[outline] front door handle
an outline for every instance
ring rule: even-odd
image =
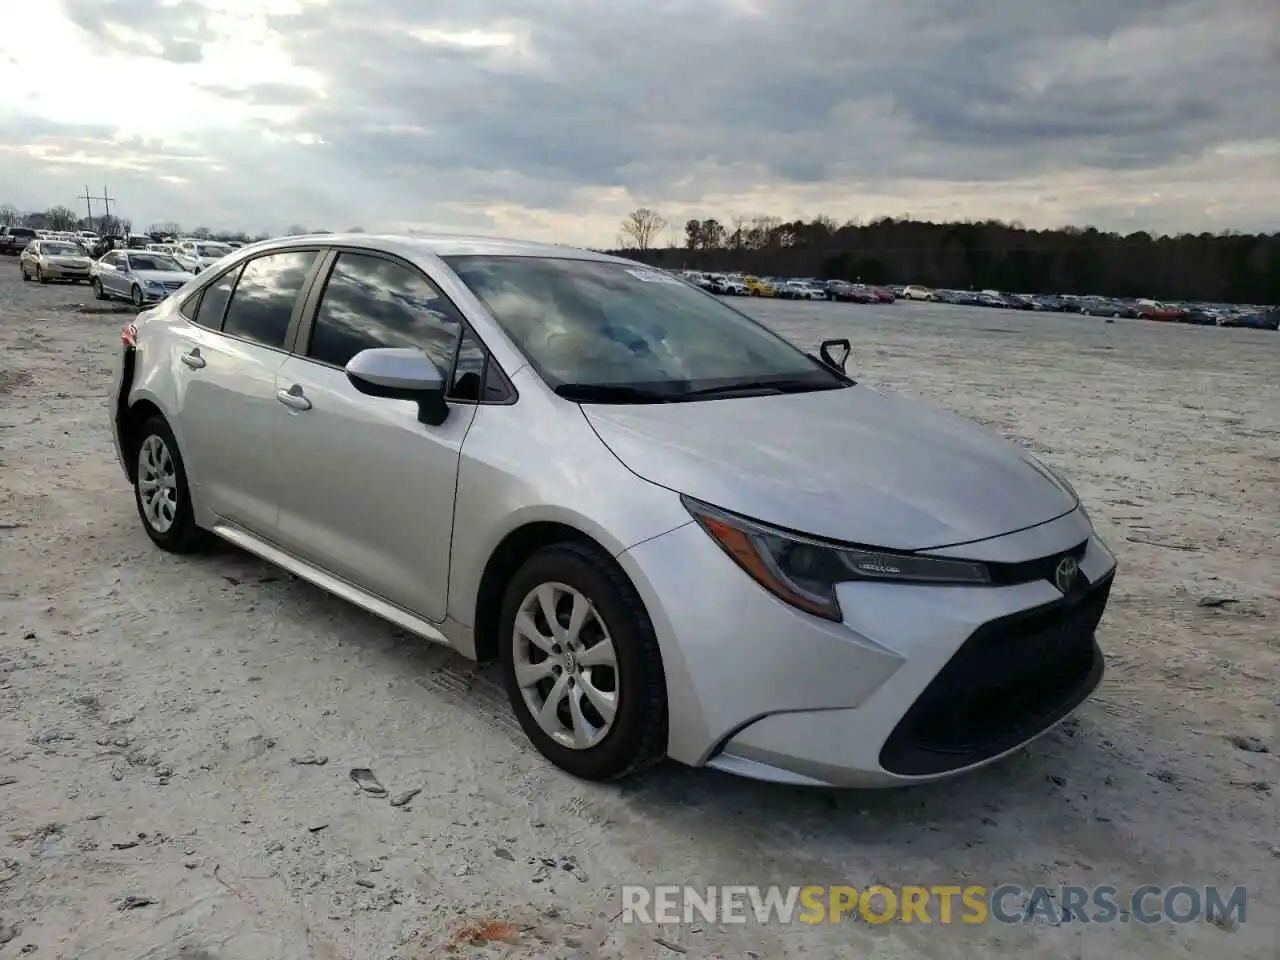
[[[181,356],[181,361],[187,366],[192,369],[199,369],[205,367],[207,362],[200,354],[199,349],[197,348]]]
[[[279,401],[291,409],[299,411],[311,410],[312,405],[309,399],[305,397],[300,386],[295,384],[287,390],[283,389],[277,390],[276,396]]]

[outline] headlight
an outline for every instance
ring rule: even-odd
[[[983,585],[991,583],[990,573],[982,563],[842,545],[796,534],[743,518],[683,496],[682,503],[698,523],[739,566],[766,589],[784,601],[814,615],[839,622],[842,618],[834,587],[840,583],[854,581],[880,581],[910,583]]]

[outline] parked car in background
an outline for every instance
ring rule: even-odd
[[[176,246],[175,258],[182,267],[194,274],[199,274],[204,268],[233,253],[233,248],[224,243],[212,241],[182,241]]]
[[[748,295],[747,285],[741,277],[734,275],[713,275],[711,279],[711,289],[713,293],[730,296],[744,296]]]
[[[752,276],[743,277],[743,279],[748,295],[759,297],[776,297],[776,292],[773,286],[767,280]]]
[[[193,274],[185,269],[173,258],[163,254],[125,249],[110,251],[93,264],[91,282],[96,297],[101,300],[118,299],[128,300],[138,307],[164,299],[192,279]]]
[[[916,301],[932,301],[936,299],[932,291],[927,288],[918,286],[906,286],[902,293],[903,298]]]
[[[20,268],[23,281],[35,280],[41,283],[55,281],[76,283],[89,281],[92,261],[85,249],[76,243],[64,240],[37,239],[31,241],[20,255]]]
[[[1136,305],[1137,316],[1142,319],[1166,322],[1179,322],[1185,319],[1187,312],[1184,308],[1166,304],[1156,301],[1144,299],[1140,299]]]
[[[8,255],[19,255],[33,240],[37,239],[37,232],[29,228],[17,226],[0,226],[0,253]]]
[[[145,532],[159,548],[181,554],[217,535],[415,634],[500,666],[512,712],[537,750],[568,773],[593,780],[614,779],[669,758],[781,783],[857,787],[913,784],[962,773],[1013,753],[1072,713],[1098,686],[1105,666],[1095,635],[1117,566],[1069,483],[1024,448],[942,410],[858,384],[843,371],[849,341],[825,341],[816,359],[730,306],[635,262],[564,247],[468,237],[305,236],[256,245],[207,270],[183,292],[125,325],[112,390],[112,433]]]

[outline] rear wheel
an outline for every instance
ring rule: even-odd
[[[136,449],[135,499],[140,518],[149,537],[164,550],[177,553],[193,552],[207,545],[210,536],[195,523],[185,468],[172,431],[163,417],[155,416],[146,421],[139,433]]]
[[[617,779],[659,761],[665,753],[667,727],[665,684],[660,652],[652,624],[635,589],[609,556],[595,547],[565,543],[542,549],[526,562],[507,585],[499,621],[502,667],[509,700],[524,731],[541,753],[558,766],[576,776],[595,781]]]

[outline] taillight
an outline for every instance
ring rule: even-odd
[[[131,322],[124,326],[121,332],[121,344],[126,347],[135,348],[138,331],[136,324]]]

